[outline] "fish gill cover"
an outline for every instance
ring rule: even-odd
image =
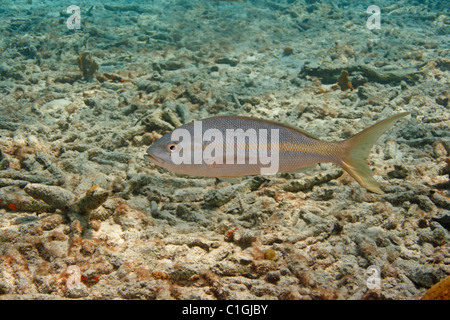
[[[401,299],[420,300],[428,289],[450,274],[449,232],[450,112],[449,1],[241,0],[86,1],[5,0],[0,5],[0,299]],[[328,142],[346,140],[372,124],[405,111],[411,116],[400,120],[376,141],[366,162],[383,195],[371,193],[335,164],[324,163],[305,171],[243,177],[236,181],[180,175],[150,163],[143,158],[148,148],[162,136],[189,122],[216,116],[246,116],[290,125]],[[446,297],[435,290],[448,290],[448,281],[442,281],[427,297]]]

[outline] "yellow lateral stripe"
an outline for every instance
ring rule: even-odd
[[[279,144],[279,152],[292,152],[307,153],[312,154],[312,153],[324,155],[332,155],[336,154],[336,150],[332,146],[332,144],[321,143],[315,144],[304,144],[292,142],[286,142]],[[245,144],[244,150],[250,150],[250,146],[252,146],[253,150],[259,150],[261,149],[258,144]],[[226,151],[226,145],[224,145],[222,150]],[[267,150],[271,150],[269,142]]]

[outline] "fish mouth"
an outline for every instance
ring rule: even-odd
[[[147,159],[145,160],[150,161],[158,165],[160,165],[164,164],[164,160],[163,160],[157,156],[152,154],[146,154],[145,156],[144,154],[144,159]]]

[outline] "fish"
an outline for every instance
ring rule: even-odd
[[[378,122],[346,140],[335,142],[322,141],[316,136],[294,126],[269,120],[244,116],[231,115],[217,116],[190,122],[181,126],[166,134],[156,141],[148,148],[144,157],[156,165],[177,173],[194,176],[225,178],[230,178],[291,172],[295,172],[318,163],[333,163],[341,167],[363,187],[377,194],[384,194],[378,183],[373,176],[367,159],[373,146],[380,136],[393,126],[396,121],[403,117],[407,116],[410,112],[402,112]]]

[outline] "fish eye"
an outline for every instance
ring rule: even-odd
[[[172,142],[173,143],[169,143],[167,147],[167,148],[169,152],[175,152],[177,149],[177,144]]]

